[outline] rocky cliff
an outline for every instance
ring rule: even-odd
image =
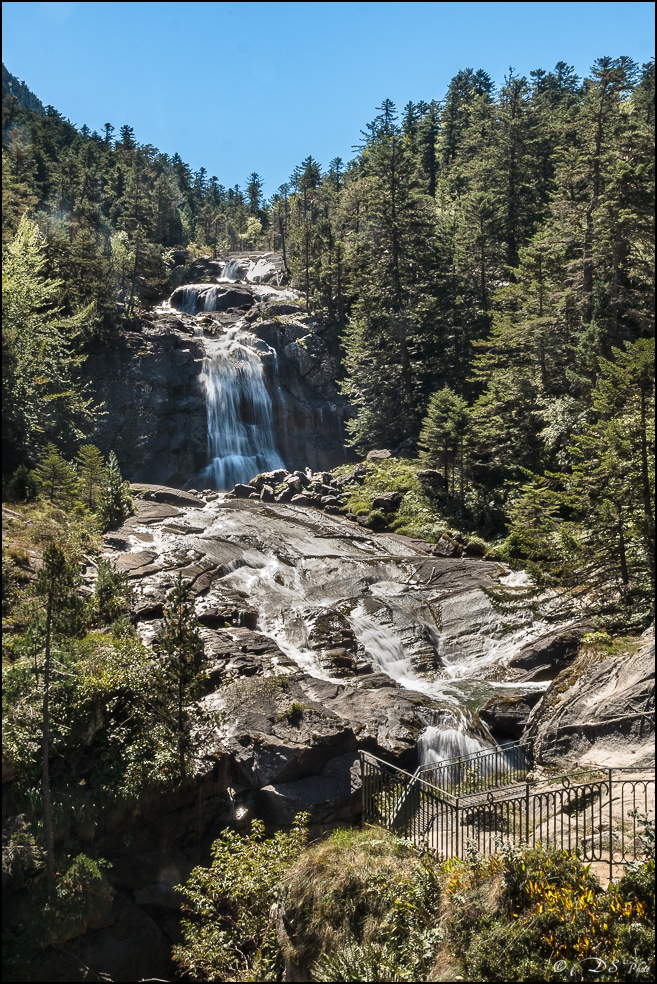
[[[338,342],[333,330],[303,313],[293,292],[264,282],[281,278],[280,264],[276,256],[243,254],[222,261],[205,259],[186,266],[179,262],[171,273],[172,294],[169,302],[142,316],[117,347],[92,352],[83,367],[95,398],[105,409],[98,427],[97,443],[105,454],[114,448],[125,473],[131,480],[167,483],[181,488],[201,483],[212,454],[208,416],[207,341],[220,339],[229,332],[238,333],[242,345],[258,354],[269,399],[276,448],[282,462],[290,468],[330,468],[345,460],[344,422],[351,412],[346,400],[340,396],[335,382],[339,371]],[[242,411],[246,428],[254,422],[248,416],[248,394],[244,394]]]

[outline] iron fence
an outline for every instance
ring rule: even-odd
[[[534,765],[532,741],[520,741],[506,745],[483,749],[475,753],[431,766],[420,767],[419,772],[423,779],[438,788],[454,796],[462,796],[488,789],[517,784],[523,782]]]
[[[421,847],[444,857],[463,857],[470,845],[483,854],[492,854],[505,842],[575,851],[584,862],[606,862],[612,876],[614,865],[624,865],[647,855],[638,819],[643,815],[654,818],[654,773],[646,769],[595,769],[534,783],[527,781],[513,791],[487,787],[484,781],[477,791],[468,783],[468,796],[455,796],[426,780],[427,770],[419,769],[412,774],[365,753],[361,753],[363,821],[381,825]]]

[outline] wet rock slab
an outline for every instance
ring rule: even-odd
[[[437,557],[427,552],[425,542],[402,536],[362,530],[341,516],[332,516],[292,503],[273,503],[220,496],[206,504],[190,493],[143,485],[137,512],[116,535],[123,541],[115,555],[120,568],[129,571],[139,585],[132,619],[146,643],[157,633],[167,593],[178,570],[191,582],[209,663],[208,692],[201,702],[209,720],[198,761],[224,763],[234,789],[251,798],[270,819],[289,817],[302,802],[318,822],[343,819],[358,806],[355,778],[337,769],[336,761],[353,761],[361,749],[414,769],[419,735],[447,709],[458,716],[458,698],[441,696],[449,683],[449,663],[469,658],[474,674],[486,639],[495,651],[498,620],[482,588],[493,585],[504,569],[489,561]],[[300,473],[293,477],[302,488],[324,487],[332,475]]]

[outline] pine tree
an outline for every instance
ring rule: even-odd
[[[72,499],[77,482],[77,477],[74,469],[62,458],[55,445],[49,444],[46,448],[44,456],[35,469],[38,486],[42,494],[52,503],[56,501],[67,503]]]
[[[31,453],[35,455],[45,440],[55,437],[61,445],[72,443],[81,436],[81,429],[90,425],[95,413],[85,385],[80,382],[79,373],[84,357],[76,354],[72,342],[81,327],[85,312],[73,318],[63,318],[58,310],[57,301],[61,284],[45,275],[46,258],[43,240],[35,224],[23,217],[16,235],[7,248],[3,266],[3,460],[10,464]]]
[[[165,685],[171,686],[175,695],[174,726],[177,740],[180,774],[182,782],[186,777],[189,752],[191,723],[187,705],[199,694],[205,667],[204,645],[198,631],[199,625],[195,612],[195,606],[189,583],[183,580],[182,574],[178,573],[176,581],[166,601],[163,624],[154,641],[155,648],[163,655],[162,670]]]
[[[431,332],[431,299],[433,283],[434,221],[428,198],[418,189],[411,149],[397,122],[394,104],[386,99],[374,121],[367,126],[360,161],[362,180],[361,200],[366,215],[350,245],[352,267],[351,284],[357,295],[352,318],[345,335],[346,361],[350,373],[344,388],[358,407],[358,416],[348,425],[354,443],[363,448],[396,443],[417,432],[422,393],[417,384],[424,372],[423,349]]]
[[[446,489],[450,488],[450,464],[451,466],[451,484],[453,490],[455,470],[459,467],[461,496],[464,490],[465,450],[471,427],[470,411],[466,401],[447,386],[432,396],[429,402],[426,416],[423,421],[419,441],[422,452],[421,457],[427,464],[443,468]]]
[[[98,505],[98,515],[104,530],[118,528],[133,511],[133,503],[129,491],[129,483],[123,480],[115,453],[110,451]]]
[[[76,459],[78,467],[78,481],[81,498],[92,510],[96,508],[104,482],[106,467],[100,451],[93,445],[84,445],[80,450]]]
[[[644,624],[651,616],[654,576],[654,341],[641,340],[623,352],[617,351],[615,363],[600,359],[601,380],[592,398],[598,419],[572,438],[569,470],[534,478],[526,487],[512,513],[510,548],[527,559],[537,584],[566,591],[566,605],[572,605],[573,592],[582,608],[630,627]]]

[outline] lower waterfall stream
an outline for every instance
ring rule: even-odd
[[[519,690],[544,689],[548,683],[518,684],[506,679],[507,660],[545,629],[529,615],[525,624],[507,632],[482,588],[509,575],[501,565],[483,561],[423,559],[413,555],[412,549],[384,534],[367,535],[343,518],[292,504],[278,505],[220,497],[186,514],[194,533],[150,527],[154,548],[164,564],[182,548],[194,563],[221,563],[221,573],[196,606],[201,618],[228,597],[241,597],[257,614],[256,632],[271,639],[307,676],[362,693],[365,687],[376,705],[376,687],[400,687],[407,693],[430,699],[421,715],[425,725],[416,742],[420,764],[431,764],[480,749],[494,742],[475,711],[500,688]],[[237,467],[248,467],[248,455],[240,455]],[[429,577],[418,576],[426,564]]]

